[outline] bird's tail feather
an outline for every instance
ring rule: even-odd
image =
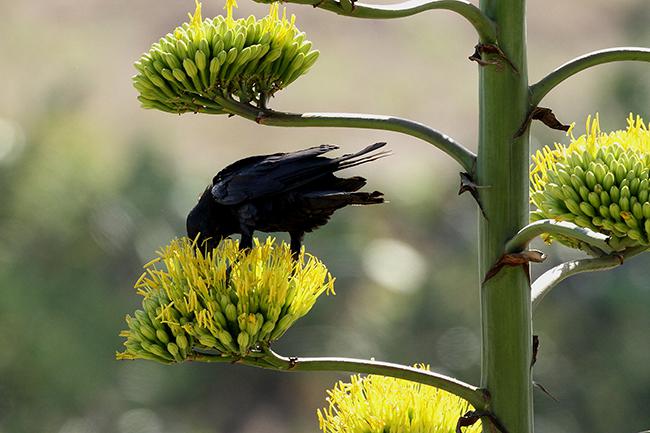
[[[384,157],[390,155],[391,151],[385,151],[359,158],[360,157],[376,150],[386,145],[386,142],[378,142],[366,147],[360,151],[352,154],[346,154],[334,160],[337,165],[337,170],[353,167],[364,163],[371,162]]]
[[[384,202],[383,193],[378,191],[374,191],[369,193],[365,192],[318,192],[304,195],[304,199],[309,200],[312,209],[337,209],[349,205],[360,205],[379,204]]]
[[[349,192],[353,192],[358,190],[365,186],[367,182],[366,179],[360,176],[356,176],[348,178],[339,178],[335,177],[336,183],[329,184],[329,188],[335,191]]]

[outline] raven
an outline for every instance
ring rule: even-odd
[[[330,217],[335,211],[348,205],[360,205],[384,203],[383,193],[376,191],[370,193],[357,191],[365,185],[367,180],[362,177],[340,178],[333,175],[336,171],[352,167],[387,156],[390,152],[385,151],[367,155],[373,151],[382,147],[387,143],[381,142],[369,146],[354,154],[346,154],[337,158],[328,158],[320,155],[339,148],[335,145],[323,145],[293,152],[249,157],[238,161],[221,170],[202,194],[197,204],[189,213],[186,223],[188,236],[210,250],[216,247],[223,238],[236,233],[241,234],[240,248],[251,248],[253,232],[257,230],[267,232],[289,232],[291,239],[290,247],[293,254],[299,254],[305,232],[309,232],[327,223]]]

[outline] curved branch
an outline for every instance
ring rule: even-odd
[[[561,66],[536,83],[530,86],[530,103],[531,107],[536,107],[546,94],[566,79],[581,71],[596,65],[619,61],[641,61],[650,62],[650,48],[636,47],[619,47],[617,48],[605,49],[589,53],[574,59]]]
[[[579,259],[563,263],[547,271],[535,280],[531,287],[532,308],[535,309],[546,295],[557,285],[562,281],[571,276],[581,273],[608,270],[619,266],[623,264],[625,259],[635,256],[647,250],[647,247],[635,247],[627,249],[623,252],[595,258]]]
[[[450,137],[423,124],[410,120],[397,117],[367,114],[333,113],[307,113],[299,114],[280,112],[259,108],[249,104],[245,104],[226,97],[216,97],[215,100],[227,111],[232,114],[238,115],[263,125],[276,126],[309,127],[339,127],[384,130],[398,132],[418,138],[435,146],[456,160],[470,175],[474,175],[476,155]]]
[[[606,253],[611,253],[612,249],[609,243],[610,237],[606,235],[576,225],[566,221],[558,221],[550,219],[544,219],[529,224],[522,229],[506,243],[506,253],[512,253],[524,250],[529,243],[536,237],[544,233],[563,236],[569,238],[581,241]]]
[[[488,409],[489,402],[487,396],[481,389],[458,380],[441,374],[397,364],[376,361],[333,357],[310,358],[283,357],[266,348],[262,357],[241,359],[236,363],[279,371],[326,371],[349,372],[367,374],[374,374],[412,381],[445,390],[466,400],[477,410],[484,411]],[[225,361],[222,357],[213,355],[205,351],[197,352],[196,348],[194,360],[210,362],[228,362],[230,358]]]
[[[386,5],[374,5],[356,2],[329,0],[285,0],[290,3],[309,5],[333,12],[340,15],[359,18],[380,19],[390,19],[406,17],[426,11],[439,9],[452,11],[462,16],[474,27],[482,43],[496,43],[496,24],[478,8],[468,1],[460,0],[411,0],[399,3]],[[270,3],[270,0],[254,0],[260,3]],[[350,5],[346,7],[346,3]]]

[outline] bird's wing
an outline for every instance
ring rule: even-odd
[[[332,159],[318,157],[323,154],[339,147],[334,145],[323,145],[294,152],[250,157],[236,162],[227,167],[216,175],[213,180],[212,195],[217,202],[224,205],[235,205],[246,201],[295,189],[331,171],[330,167]]]

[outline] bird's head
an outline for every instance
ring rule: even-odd
[[[205,248],[209,251],[217,247],[220,241],[234,232],[228,230],[221,218],[220,207],[214,200],[211,194],[211,189],[209,186],[201,196],[197,204],[189,213],[187,217],[186,224],[187,236],[191,239],[197,241],[197,245],[201,248]]]

